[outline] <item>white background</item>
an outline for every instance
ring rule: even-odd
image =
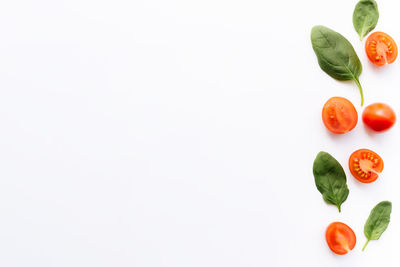
[[[342,96],[352,100],[361,116],[360,96],[354,83],[335,81],[320,69],[310,43],[310,29],[317,24],[325,25],[343,34],[353,43],[364,67],[360,80],[364,88],[366,104],[382,100],[400,112],[400,62],[381,68],[373,67],[368,61],[352,24],[352,12],[357,1],[269,1],[261,0],[239,1],[217,0],[188,1],[182,0],[75,0],[61,1],[39,0],[6,0],[0,6],[0,266],[69,266],[201,267],[208,266],[399,266],[400,215],[399,124],[385,134],[373,134],[360,122],[352,132],[342,136],[330,134],[321,123],[321,111],[324,101],[333,96]],[[347,173],[350,194],[339,215],[335,207],[324,203],[314,184],[311,165],[320,149],[329,152],[340,161]],[[377,182],[368,185],[357,182],[348,172],[347,159],[358,148],[369,148],[381,155],[385,163],[384,172]],[[371,241],[364,253],[360,252],[364,241],[363,226],[373,205],[385,199],[393,201],[392,222],[379,241]],[[327,247],[324,237],[326,226],[333,221],[345,222],[354,229],[358,239],[355,249],[347,256],[336,256]],[[376,30],[386,31],[400,44],[398,1],[379,0],[380,18]]]

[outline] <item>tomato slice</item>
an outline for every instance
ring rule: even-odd
[[[367,55],[370,61],[374,64],[378,66],[382,66],[384,65],[393,63],[397,57],[398,49],[396,44],[392,37],[385,33],[381,32],[374,32],[368,37],[366,41],[365,48]]]
[[[325,235],[327,243],[330,249],[335,253],[339,255],[343,255],[354,249],[356,242],[356,236],[353,230],[347,225],[341,222],[332,222],[328,227]]]
[[[374,182],[378,178],[384,167],[384,163],[382,159],[379,155],[372,151],[368,149],[361,149],[352,153],[349,159],[349,167],[352,175],[359,181],[363,183],[369,183]]]
[[[394,124],[396,120],[396,116],[395,113],[391,107],[383,103],[375,103],[366,107],[363,112],[362,117],[364,123],[370,128],[375,131],[380,132],[385,131],[391,128]]]
[[[342,97],[331,97],[325,104],[322,111],[322,116],[323,122],[327,129],[332,132],[338,134],[343,134],[352,130],[356,125],[358,121],[358,114],[353,104],[348,100]]]

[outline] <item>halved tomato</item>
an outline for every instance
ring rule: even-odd
[[[343,134],[352,130],[356,125],[358,121],[358,114],[354,106],[350,101],[345,98],[341,97],[331,97],[325,104],[322,111],[322,116],[323,122],[327,129],[332,132],[338,134]]]
[[[325,235],[327,243],[330,249],[335,253],[339,255],[343,255],[354,249],[356,242],[356,236],[353,230],[347,225],[341,222],[332,222],[328,227]]]
[[[384,167],[384,163],[382,159],[379,155],[372,151],[368,149],[361,149],[352,153],[349,159],[349,167],[352,175],[359,181],[363,183],[369,183],[374,182],[378,178]]]
[[[393,63],[397,57],[398,49],[396,44],[392,37],[385,33],[381,32],[374,32],[368,37],[366,41],[365,48],[367,55],[370,61],[374,64],[378,66],[382,66],[384,65]]]

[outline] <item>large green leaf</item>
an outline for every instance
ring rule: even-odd
[[[357,85],[360,91],[361,99],[361,104],[362,106],[364,101],[363,96],[363,91],[359,81],[359,77],[362,71],[362,65],[351,43],[344,37],[340,34],[324,26],[316,26],[312,28],[311,37],[312,46],[318,59],[318,62],[322,70],[332,77],[338,80],[353,80]]]

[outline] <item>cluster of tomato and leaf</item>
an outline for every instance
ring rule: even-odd
[[[329,75],[338,80],[353,80],[359,88],[362,107],[364,102],[363,90],[359,81],[359,77],[362,71],[362,65],[351,43],[339,33],[323,26],[316,26],[312,29],[311,36],[312,46],[317,56],[320,67]],[[325,152],[320,152],[315,159],[313,166],[313,172],[316,186],[327,203],[336,205],[340,212],[342,203],[347,199],[349,192],[345,173],[339,162],[329,154]],[[358,121],[358,114],[356,109],[350,101],[341,97],[332,97],[325,103],[322,113],[322,120],[327,129],[336,134],[344,134],[354,129]],[[361,149],[352,153],[348,163],[351,174],[359,181],[363,183],[372,183],[378,178],[383,169],[384,165],[382,158],[376,153],[367,149]],[[383,66],[394,62],[398,53],[396,44],[390,36],[382,32],[374,32],[366,39],[365,48],[368,59],[377,66]],[[347,225],[341,222],[334,222],[327,227],[326,234],[326,240],[330,249],[337,254],[343,255],[353,249],[356,243],[356,237],[353,230]],[[389,224],[392,205],[390,201],[382,201],[373,208],[364,226],[364,233],[367,239],[363,251],[370,240],[378,240]],[[353,25],[361,39],[373,30],[378,22],[379,14],[377,5],[374,0],[360,0],[356,5],[353,15]],[[378,132],[386,131],[392,127],[396,120],[396,115],[391,107],[383,103],[374,103],[365,108],[362,115],[363,122],[371,129]]]
[[[327,152],[320,152],[315,159],[313,166],[313,172],[316,186],[326,203],[334,205],[341,211],[341,206],[346,200],[349,194],[347,183],[346,175],[343,168],[337,160]],[[370,150],[365,149],[361,149],[352,153],[349,160],[349,166],[351,174],[359,181],[365,183],[370,183],[376,180],[383,169],[383,162],[379,155]],[[351,228],[347,225],[341,222],[334,222],[329,225],[326,231],[326,240],[330,249],[337,254],[344,255],[355,247],[356,241],[356,236]],[[363,251],[370,240],[378,240],[389,224],[392,205],[390,201],[382,201],[373,208],[364,226],[364,233],[367,239]]]
[[[359,77],[362,72],[362,65],[351,43],[343,36],[339,33],[321,25],[313,27],[311,34],[311,38],[312,46],[317,56],[320,67],[330,76],[338,80],[353,80],[359,88],[361,99],[361,106],[363,106],[364,100],[362,87],[359,81]],[[392,37],[385,33],[381,32],[373,32],[367,39],[365,43],[365,49],[367,56],[372,63],[378,66],[382,66],[393,63],[397,57],[398,51],[397,46]],[[353,24],[361,39],[367,34],[374,29],[377,23],[379,16],[377,5],[374,0],[361,0],[356,6],[353,15]]]
[[[353,230],[347,225],[341,222],[332,222],[328,227],[325,235],[329,248],[334,252],[339,255],[343,255],[354,249],[356,242],[356,236]],[[370,240],[378,240],[382,234],[387,228],[390,221],[390,215],[392,210],[392,206],[391,202],[387,201],[382,201],[375,206],[372,210],[364,226],[364,233],[367,239],[367,240],[362,249],[364,251],[365,247],[366,247]]]

